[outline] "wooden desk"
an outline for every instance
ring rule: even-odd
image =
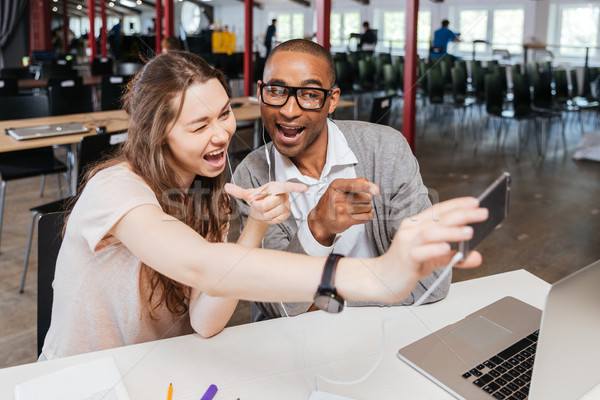
[[[95,128],[98,126],[106,126],[108,131],[111,132],[128,129],[128,117],[125,111],[121,110],[107,111],[35,118],[14,120],[0,121],[0,153],[4,152],[58,145],[72,144],[80,142],[82,137],[96,133]],[[11,128],[17,128],[59,124],[70,122],[80,123],[90,129],[90,132],[83,134],[76,134],[18,141],[6,134],[6,129]]]
[[[174,400],[198,399],[210,384],[216,384],[219,389],[216,399],[267,399],[306,400],[312,389],[303,372],[300,355],[302,336],[295,324],[306,332],[305,361],[313,383],[315,373],[323,374],[331,379],[350,380],[358,379],[371,368],[379,354],[382,318],[398,315],[404,307],[365,307],[361,308],[346,308],[341,314],[333,315],[319,311],[305,314],[293,318],[294,323],[284,318],[228,328],[214,338],[204,339],[196,334],[81,355],[48,362],[28,364],[0,370],[0,398],[11,398],[13,388],[17,383],[64,367],[110,355],[114,357],[123,377],[131,399],[160,399],[165,397],[170,381],[174,387]],[[385,332],[385,353],[381,364],[370,377],[360,384],[345,386],[332,385],[319,380],[319,389],[357,399],[454,399],[449,394],[396,357],[399,348],[462,318],[480,308],[507,295],[514,296],[541,309],[549,284],[523,270],[492,276],[453,284],[448,297],[442,301],[420,307],[387,322]],[[600,384],[582,398],[597,399],[600,392]]]
[[[115,110],[113,111],[106,111],[37,118],[14,120],[0,121],[0,152],[4,152],[44,147],[48,146],[78,143],[82,137],[95,133],[96,126],[106,126],[108,132],[123,130],[128,129],[128,114],[123,110]],[[6,129],[11,128],[31,127],[36,126],[58,124],[72,122],[80,123],[92,130],[89,133],[58,136],[41,139],[35,139],[18,141],[6,134]],[[258,104],[247,101],[244,105],[233,109],[236,120],[241,121],[252,121],[260,118],[260,108]]]

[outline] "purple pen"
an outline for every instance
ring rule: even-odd
[[[213,384],[212,383],[201,398],[201,400],[212,400],[217,392],[218,390],[217,386]]]

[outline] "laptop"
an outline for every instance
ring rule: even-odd
[[[429,378],[459,399],[499,399],[566,400],[579,398],[600,382],[598,363],[600,355],[600,260],[553,284],[547,295],[544,312],[513,297],[506,297],[479,310],[460,321],[435,332],[399,350],[398,357]]]
[[[14,139],[19,140],[37,139],[41,138],[73,134],[85,133],[89,131],[89,129],[79,123],[63,123],[65,124],[45,125],[33,127],[21,128],[10,128],[6,129],[6,133],[13,137]]]

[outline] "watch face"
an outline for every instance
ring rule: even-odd
[[[330,292],[328,293],[322,293],[315,296],[314,301],[314,305],[319,309],[327,312],[334,313],[338,313],[343,310],[344,302],[336,293]]]

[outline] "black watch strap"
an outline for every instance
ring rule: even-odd
[[[333,253],[328,256],[324,268],[321,282],[321,286],[329,288],[335,291],[335,274],[338,262],[344,255]]]

